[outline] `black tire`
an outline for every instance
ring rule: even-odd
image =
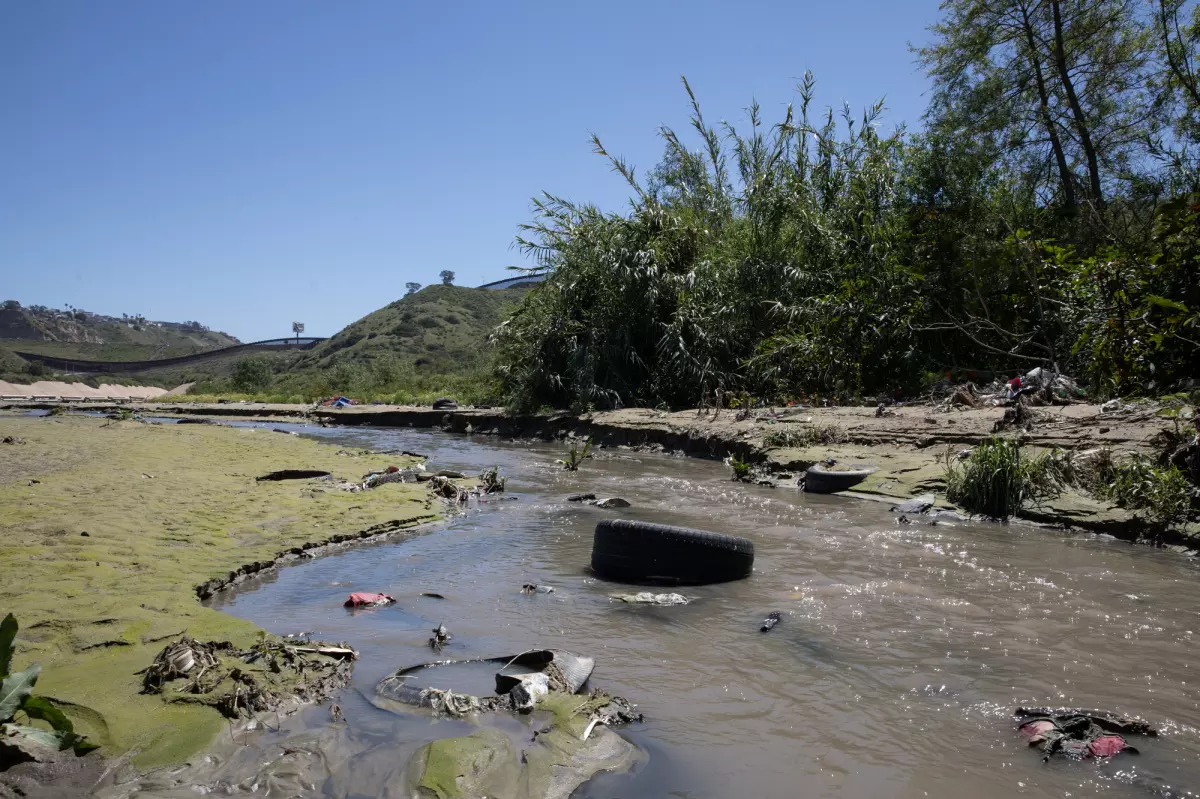
[[[808,469],[805,475],[804,490],[811,493],[833,493],[849,489],[861,482],[876,470],[872,468],[841,471],[828,471],[815,464]]]
[[[592,571],[598,576],[611,581],[635,584],[697,585],[743,579],[751,575],[754,558],[754,545],[749,539],[685,528],[622,519],[602,521],[596,525],[591,562]]]

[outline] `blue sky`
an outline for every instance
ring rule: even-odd
[[[178,2],[155,0],[0,0],[0,299],[170,320],[194,319],[247,340],[287,335],[293,320],[304,321],[310,334],[327,335],[403,294],[405,282],[432,283],[442,269],[452,269],[463,286],[507,277],[504,267],[524,260],[511,246],[517,224],[530,218],[529,198],[543,190],[615,210],[625,202],[624,184],[588,146],[589,131],[645,174],[662,153],[657,126],[686,127],[688,104],[678,76],[687,75],[710,121],[744,122],[747,101],[757,97],[769,121],[779,118],[805,68],[817,74],[819,104],[860,108],[886,95],[889,123],[918,124],[928,84],[907,49],[938,16],[935,0],[845,0],[838,2],[401,3],[397,0],[324,3],[281,0]]]

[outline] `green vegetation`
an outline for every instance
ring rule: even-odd
[[[506,404],[514,408],[697,407],[720,391],[779,399],[806,391],[835,399],[916,393],[930,373],[970,369],[1010,376],[1042,365],[1074,375],[1096,396],[1169,393],[1200,372],[1200,92],[1197,87],[1200,10],[1175,0],[1140,5],[1119,0],[949,1],[928,45],[916,50],[935,87],[921,134],[886,129],[881,102],[859,114],[818,110],[812,76],[800,83],[798,103],[771,123],[752,102],[746,128],[710,124],[686,81],[698,149],[669,127],[661,129],[665,155],[644,181],[595,138],[594,148],[630,186],[632,210],[615,214],[544,193],[517,240],[548,279],[532,291],[499,333],[499,367]]]
[[[589,458],[592,444],[592,440],[589,436],[584,442],[582,449],[579,448],[577,442],[573,441],[564,459],[558,459],[556,462],[563,465],[564,469],[572,472],[577,471],[583,460]]]
[[[750,464],[740,458],[736,455],[731,455],[728,461],[732,471],[734,481],[747,482],[752,479],[752,468]]]
[[[786,447],[791,448],[812,446],[820,444],[825,445],[832,445],[844,443],[848,440],[845,430],[836,424],[809,426],[799,429],[774,429],[763,436],[763,445],[770,447]]]
[[[423,486],[395,483],[364,493],[339,492],[327,483],[257,481],[253,478],[282,467],[328,470],[341,480],[358,480],[368,471],[408,465],[407,459],[380,455],[338,456],[336,447],[296,437],[210,425],[156,425],[69,415],[50,418],[0,418],[0,438],[11,435],[25,439],[18,457],[0,458],[0,604],[22,620],[15,669],[24,670],[34,659],[44,666],[38,684],[108,756],[135,750],[134,763],[140,767],[183,760],[206,745],[226,721],[209,707],[168,701],[172,697],[144,694],[141,672],[167,643],[183,633],[202,641],[229,641],[240,649],[252,646],[260,631],[252,624],[199,604],[194,587],[302,544],[371,531],[399,530],[437,515]]]
[[[230,379],[231,386],[242,392],[249,393],[266,391],[274,380],[270,360],[260,357],[248,357],[239,360],[234,364]]]
[[[238,395],[271,401],[309,401],[337,394],[401,404],[427,404],[439,396],[451,396],[466,404],[495,403],[499,392],[493,373],[493,352],[487,338],[503,320],[504,314],[524,296],[524,289],[496,291],[435,284],[408,295],[350,325],[312,350],[296,353],[269,354],[271,381],[254,385],[236,380],[228,364],[212,364],[205,376],[198,367],[170,372],[180,382],[199,376],[199,381],[190,394],[205,397]],[[265,378],[260,365],[256,367],[256,380]]]
[[[1157,467],[1145,457],[1135,456],[1114,466],[1111,482],[1101,486],[1097,494],[1121,507],[1143,512],[1147,519],[1160,526],[1173,526],[1182,524],[1195,515],[1193,508],[1193,489],[1182,472],[1173,466]]]
[[[1058,495],[1062,489],[1047,455],[1030,458],[1022,458],[1020,441],[994,437],[976,446],[965,462],[959,462],[947,454],[946,497],[971,513],[998,519],[1006,519],[1028,505]]]
[[[4,748],[14,746],[13,738],[22,739],[57,750],[73,749],[79,755],[98,747],[75,733],[72,722],[61,709],[46,698],[32,693],[41,669],[37,663],[20,672],[10,673],[15,640],[19,628],[15,617],[10,612],[0,624],[0,734],[5,740],[0,745],[0,760],[4,760]],[[43,722],[45,726],[37,726],[34,722]]]

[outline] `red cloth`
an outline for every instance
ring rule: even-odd
[[[378,593],[364,593],[360,592],[351,594],[344,604],[345,607],[356,607],[373,606],[393,603],[394,599],[386,594]]]

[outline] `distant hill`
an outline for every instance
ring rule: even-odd
[[[240,343],[237,339],[224,333],[210,330],[198,322],[169,322],[148,320],[140,316],[118,318],[76,309],[60,310],[39,306],[24,307],[10,300],[0,304],[0,348],[86,360],[138,360],[171,357],[215,349]]]
[[[383,356],[394,357],[406,365],[437,372],[455,372],[488,360],[486,351],[488,334],[502,322],[505,314],[523,298],[526,288],[496,290],[440,285],[431,285],[386,306],[353,323],[315,348],[296,357],[292,367],[298,369],[329,367],[335,363],[356,362],[366,365]]]

